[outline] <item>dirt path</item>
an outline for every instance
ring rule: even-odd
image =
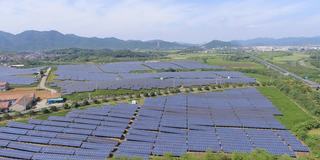
[[[52,93],[57,93],[57,91],[53,89],[46,87],[46,83],[48,78],[49,73],[50,75],[51,67],[49,67],[44,75],[41,80],[38,87],[39,89],[43,89],[51,92]]]

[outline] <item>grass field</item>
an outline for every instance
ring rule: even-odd
[[[57,77],[55,73],[55,72],[57,69],[57,67],[52,67],[52,68],[48,76],[46,84],[47,83],[53,82],[56,77]]]
[[[260,74],[252,73],[246,73],[247,76],[254,78],[259,82],[261,83],[270,81],[272,78],[268,76]]]
[[[320,82],[320,69],[317,68],[313,66],[308,62],[309,56],[308,54],[296,52],[295,53],[281,52],[266,52],[258,54],[259,56],[260,57],[273,63],[281,67],[286,69],[291,72],[295,73],[301,76],[302,77],[319,82]]]
[[[312,119],[312,117],[301,109],[299,107],[296,103],[289,98],[276,88],[272,87],[258,87],[257,89],[265,96],[278,108],[281,113],[283,113],[283,116],[280,116],[276,117],[279,121],[289,129],[291,129],[296,125],[300,123],[302,123]]]
[[[309,55],[300,53],[294,53],[291,55],[277,56],[273,58],[273,61],[279,63],[284,63],[288,61],[298,61],[302,59],[305,59],[309,57]]]
[[[308,134],[314,136],[320,136],[320,128],[318,129],[314,129],[309,131]]]
[[[92,92],[88,92],[76,93],[68,95],[65,95],[62,97],[68,99],[66,100],[78,101],[86,99],[88,99],[90,95],[91,97],[106,96],[112,96],[127,95],[136,94],[140,92],[138,92],[133,90],[119,89],[117,90],[96,90]],[[142,90],[141,89],[140,93],[142,92],[144,91]]]

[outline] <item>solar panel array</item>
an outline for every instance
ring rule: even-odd
[[[99,89],[129,89],[134,90],[158,88],[164,88],[182,86],[188,86],[231,83],[255,83],[255,79],[247,77],[239,72],[223,71],[219,71],[175,72],[145,73],[132,73],[130,72],[139,70],[162,69],[172,68],[179,69],[207,69],[220,68],[190,61],[176,61],[174,62],[122,62],[99,65],[85,64],[87,65],[70,65],[58,66],[56,73],[58,76],[55,80],[60,80],[51,85],[61,88],[63,94],[69,94],[77,92],[92,91]]]
[[[7,82],[8,82],[11,84],[16,84],[23,85],[32,84],[36,82],[37,80],[36,78],[32,76],[32,74],[37,73],[42,69],[40,68],[20,69],[7,67],[4,67],[0,66],[0,81]]]
[[[52,116],[45,120],[30,119],[28,124],[16,122],[9,122],[6,127],[0,128],[0,159],[8,158],[12,159],[45,160],[43,159],[54,160],[105,160],[114,149],[123,135],[138,107],[137,105],[122,104],[115,106],[106,106],[81,110],[73,110],[63,117],[57,116]]]
[[[40,160],[46,159],[53,160],[74,160],[78,159],[91,160],[105,159],[110,156],[137,156],[148,160],[151,155],[163,155],[169,152],[178,157],[187,152],[204,152],[209,150],[217,152],[250,152],[257,148],[262,148],[275,155],[287,154],[294,157],[296,152],[309,152],[309,149],[279,123],[274,117],[276,115],[281,116],[280,112],[264,97],[254,87],[246,89],[232,89],[221,92],[215,92],[192,94],[180,94],[172,96],[162,96],[155,98],[147,98],[143,106],[124,104],[119,104],[115,106],[104,106],[91,108],[84,110],[73,110],[65,116],[52,116],[45,120],[30,119],[28,123],[9,122],[6,127],[0,127],[0,159],[8,158],[13,159]]]
[[[217,152],[222,151],[227,153],[236,152],[250,152],[257,148],[262,148],[275,155],[287,154],[291,156],[295,156],[295,152],[307,152],[310,150],[298,140],[273,117],[276,115],[281,116],[281,113],[264,97],[254,88],[246,89],[232,89],[221,92],[214,92],[198,94],[182,94],[174,96],[166,96],[154,98],[147,98],[144,105],[139,111],[126,136],[126,141],[120,144],[119,148],[115,153],[116,156],[139,156],[147,159],[151,155],[163,155],[169,152],[176,156],[180,156],[187,152],[204,152],[208,150]]]

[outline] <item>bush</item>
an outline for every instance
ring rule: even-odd
[[[145,96],[143,97],[149,97],[149,93],[145,92],[143,95]]]
[[[15,112],[15,115],[14,115],[16,118],[21,117],[24,115],[20,112]]]
[[[89,101],[85,100],[84,100],[82,104],[84,106],[90,105]]]
[[[210,90],[209,86],[205,86],[204,89],[208,91]]]
[[[37,112],[33,110],[31,110],[27,113],[31,116],[37,115],[36,114]]]
[[[151,97],[155,97],[156,95],[156,93],[155,92],[151,92],[150,95]]]
[[[41,112],[45,114],[51,113],[52,112],[48,109],[46,108],[42,108],[44,109],[41,109]]]
[[[78,108],[80,106],[78,102],[73,102],[71,105],[72,108]]]
[[[101,102],[96,99],[94,99],[93,102],[95,104],[101,104],[99,103]]]
[[[8,113],[4,113],[2,118],[5,120],[10,120],[12,118]]]
[[[50,106],[49,109],[53,112],[55,112],[59,110],[56,106]]]
[[[64,109],[70,109],[72,107],[68,105],[70,104],[65,103],[63,106]]]
[[[136,94],[135,97],[137,98],[141,98],[140,92],[139,94]]]

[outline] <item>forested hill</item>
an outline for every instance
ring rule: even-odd
[[[169,42],[160,40],[144,41],[134,40],[130,40],[126,41],[115,38],[100,38],[92,37],[94,38],[81,37],[76,35],[70,34],[63,34],[59,32],[55,31],[26,31],[16,35],[5,32],[0,32],[0,51],[39,51],[56,49],[73,48],[98,49],[105,49],[105,48],[117,50],[130,49],[130,50],[139,49],[158,49],[162,50],[169,49],[183,49],[188,47],[191,45],[182,44],[174,42]]]

